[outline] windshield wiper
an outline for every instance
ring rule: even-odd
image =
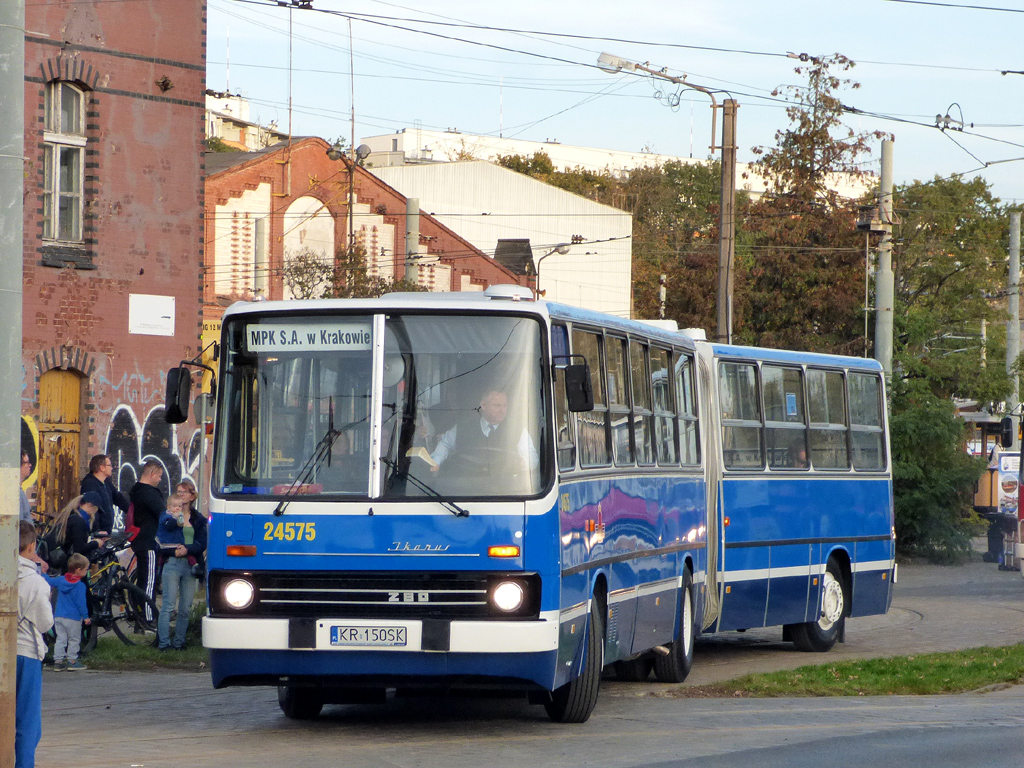
[[[379,460],[390,467],[393,473],[403,476],[415,486],[440,504],[457,517],[467,517],[470,515],[469,511],[439,493],[431,487],[405,470],[399,468],[395,462],[385,456],[381,456]]]
[[[280,516],[284,513],[291,501],[296,495],[300,495],[296,491],[311,480],[321,464],[326,457],[329,467],[333,444],[342,433],[351,429],[366,420],[365,418],[358,421],[348,423],[339,429],[335,429],[333,423],[333,397],[330,405],[328,430],[316,445],[312,454],[302,467],[297,478],[286,491],[286,498],[279,501],[273,512],[274,516]]]

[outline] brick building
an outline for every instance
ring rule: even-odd
[[[364,251],[368,276],[398,281],[405,277],[407,199],[362,167],[350,168],[346,160],[331,160],[326,153],[331,147],[320,138],[302,138],[257,152],[207,154],[204,318],[213,329],[226,304],[259,296],[270,299],[293,298],[281,275],[283,264],[303,253],[331,263],[338,249],[345,249],[351,224],[354,243]],[[515,283],[526,279],[506,269],[428,214],[420,212],[419,221],[419,284],[433,291],[481,290],[494,283]],[[350,169],[354,202],[351,219],[348,212]]]
[[[201,327],[201,287],[206,0],[136,0],[132,2],[28,3],[26,9],[25,68],[25,169],[22,441],[35,463],[37,514],[51,515],[75,495],[91,455],[107,451],[115,461],[115,482],[127,490],[145,458],[156,457],[166,464],[165,485],[194,470],[193,429],[175,431],[161,419],[165,371],[197,352]]]

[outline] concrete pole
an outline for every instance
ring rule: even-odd
[[[419,249],[419,200],[414,198],[407,198],[406,227],[406,245],[405,278],[409,283],[417,284],[419,277],[418,265]]]
[[[0,340],[0,469],[0,768],[14,768],[16,654],[18,596],[17,591],[20,464],[20,400],[22,389],[23,197],[24,158],[24,0],[0,1],[0,114]]]
[[[1006,369],[1012,380],[1012,389],[1007,404],[1007,411],[1012,412],[1020,403],[1019,384],[1019,377],[1014,369],[1020,352],[1020,308],[1019,304],[1020,290],[1020,233],[1021,215],[1020,211],[1013,211],[1010,215],[1009,272],[1008,306],[1010,319],[1007,324],[1007,350]],[[1013,450],[1019,450],[1016,433],[1014,439],[1015,445]]]
[[[723,103],[723,128],[721,169],[720,232],[720,249],[718,270],[717,323],[717,340],[721,343],[732,343],[732,329],[735,241],[735,214],[736,140],[736,115],[738,104],[735,100],[727,99]]]
[[[881,150],[881,171],[879,205],[883,232],[878,248],[878,261],[876,275],[876,292],[875,357],[882,365],[887,380],[891,380],[892,370],[894,291],[894,276],[892,270],[892,233],[893,211],[892,191],[893,185],[893,140],[883,140]]]

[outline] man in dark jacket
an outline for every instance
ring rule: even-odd
[[[81,480],[80,493],[93,492],[99,494],[101,501],[98,512],[93,521],[93,532],[108,534],[123,528],[123,520],[119,520],[114,509],[115,505],[126,513],[131,502],[127,496],[114,487],[111,477],[113,470],[112,460],[105,454],[99,454],[91,458],[88,474]]]
[[[154,594],[158,551],[156,542],[157,530],[160,517],[166,508],[164,497],[159,488],[164,473],[162,464],[158,460],[151,459],[145,463],[138,481],[130,490],[129,495],[133,508],[133,523],[139,530],[131,545],[138,560],[136,573],[139,585],[151,599]],[[146,621],[152,621],[151,609],[148,602],[145,607]]]

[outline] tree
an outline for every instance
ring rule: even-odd
[[[968,456],[963,449],[966,426],[955,414],[952,397],[972,399],[983,405],[1002,399],[1011,387],[1006,373],[1004,323],[1007,317],[1002,296],[1007,277],[1005,214],[985,181],[937,178],[930,182],[917,182],[894,190],[897,222],[894,233],[895,310],[891,426],[897,517],[897,542],[901,550],[944,561],[961,560],[970,550],[970,537],[979,532],[982,523],[971,507],[974,484],[984,471],[986,461]],[[983,342],[981,332],[983,321],[993,330]]]
[[[849,71],[855,64],[839,53],[829,57],[808,57],[808,62],[794,70],[807,78],[807,86],[790,86],[775,92],[790,102],[787,112],[791,125],[775,134],[776,145],[770,149],[753,148],[760,157],[753,170],[767,181],[767,192],[747,210],[742,226],[749,236],[737,246],[734,322],[737,341],[768,346],[840,353],[859,351],[862,345],[864,252],[863,235],[856,232],[857,202],[843,197],[836,191],[837,181],[864,177],[857,159],[868,151],[869,141],[881,134],[856,133],[842,123],[845,110],[837,94],[843,88],[857,88],[859,84],[834,74]]]
[[[423,287],[408,281],[371,275],[367,269],[365,251],[361,245],[351,250],[339,248],[332,262],[322,252],[307,247],[287,255],[282,273],[284,282],[295,299],[348,298],[375,298],[389,292],[400,291],[406,292],[427,291]]]
[[[285,251],[282,273],[283,282],[294,299],[317,299],[326,297],[330,291],[334,274],[334,266],[325,253],[307,246],[297,251]]]

